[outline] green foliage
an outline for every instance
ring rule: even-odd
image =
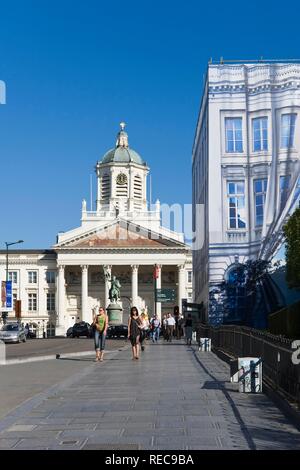
[[[297,208],[287,223],[284,227],[284,232],[286,239],[286,264],[287,262],[286,279],[288,284],[290,288],[300,288],[300,208]]]

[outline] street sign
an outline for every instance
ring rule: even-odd
[[[163,302],[161,303],[168,302],[175,302],[176,298],[176,290],[174,289],[156,289],[156,302]]]

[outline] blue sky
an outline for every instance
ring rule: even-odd
[[[7,88],[7,105],[0,105],[1,215],[0,246],[4,248],[4,242],[25,239],[24,248],[48,248],[54,243],[57,231],[64,231],[79,225],[82,198],[89,199],[89,180],[97,160],[114,145],[119,122],[126,120],[130,145],[141,154],[151,167],[154,199],[159,198],[164,203],[191,203],[191,152],[206,65],[210,57],[233,59],[278,58],[299,58],[299,8],[296,1],[290,1],[287,8],[278,8],[271,1],[245,3],[237,2],[216,2],[154,0],[150,1],[42,0],[23,0],[6,2],[0,0],[0,79],[5,81]]]

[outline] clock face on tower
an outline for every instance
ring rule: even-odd
[[[127,176],[123,173],[119,173],[117,176],[116,180],[118,184],[119,184],[123,185],[127,183]]]

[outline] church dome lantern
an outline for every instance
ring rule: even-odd
[[[128,135],[125,131],[125,123],[121,122],[120,125],[121,129],[118,134],[115,148],[110,150],[106,152],[102,159],[101,164],[111,163],[115,162],[122,163],[135,163],[139,165],[145,165],[146,167],[146,162],[142,158],[137,152],[129,147],[128,139]]]
[[[147,164],[143,159],[136,151],[129,147],[128,139],[128,135],[125,129],[125,123],[121,122],[119,131],[117,135],[116,144],[114,149],[110,149],[96,165],[96,171],[98,180],[97,211],[109,210],[128,211],[134,212],[147,210],[146,187],[147,179],[147,175],[149,171]]]

